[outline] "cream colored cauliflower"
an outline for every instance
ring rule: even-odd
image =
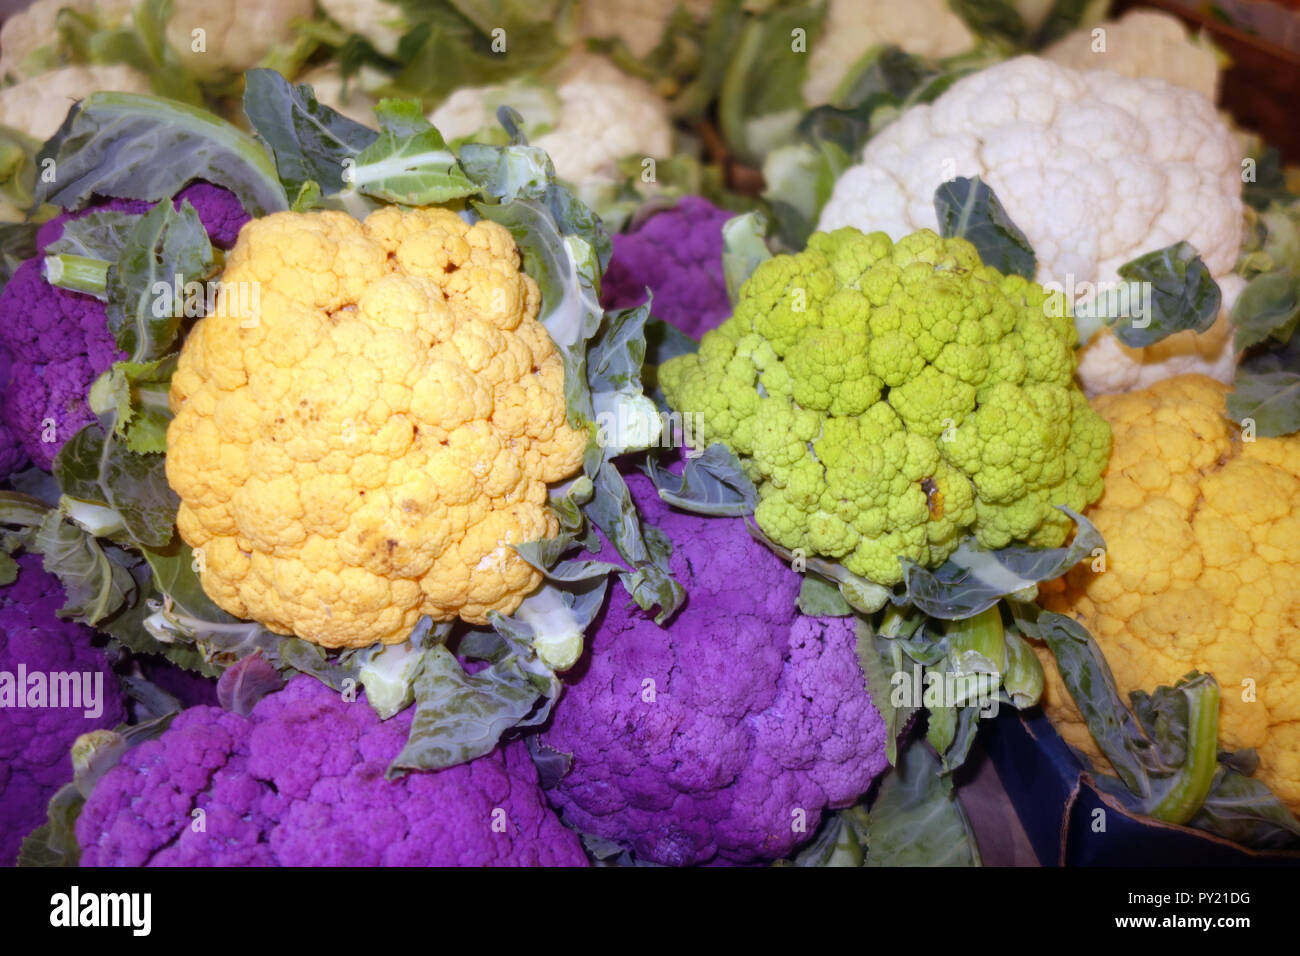
[[[581,188],[613,183],[619,179],[617,161],[630,156],[661,158],[671,154],[672,129],[666,104],[647,83],[624,73],[603,57],[580,54],[567,60],[550,79],[554,84],[554,95],[558,97],[558,111],[549,130],[529,140],[549,154],[559,177]],[[429,118],[448,141],[498,129],[495,113],[503,86],[458,89]],[[534,122],[526,106],[517,106],[527,123]],[[519,88],[520,97],[529,95]]]
[[[977,41],[967,26],[951,9],[945,0],[830,0],[820,37],[811,45],[808,71],[803,90],[805,102],[811,106],[829,103],[837,88],[860,58],[875,45],[893,44],[914,55],[935,58],[942,58],[968,52]]]
[[[314,11],[313,0],[226,0],[222,3],[213,3],[208,0],[177,0],[166,29],[167,40],[177,52],[183,65],[200,77],[215,77],[228,73],[241,73],[256,66],[274,47],[292,42],[294,35],[293,20],[310,18]],[[194,36],[197,30],[204,31],[202,38],[205,50],[195,50],[200,41]]]
[[[681,6],[697,20],[707,19],[713,4],[711,0],[586,0],[581,4],[581,31],[583,36],[607,39],[619,38],[636,57],[645,57],[659,44],[675,10]]]
[[[996,65],[959,80],[932,104],[914,106],[867,144],[860,162],[840,176],[817,225],[820,232],[851,224],[864,231],[883,230],[895,238],[938,225],[933,196],[939,184],[957,177],[980,176],[993,190],[1037,253],[1037,281],[1079,290],[1081,283],[1117,282],[1119,267],[1139,255],[1185,240],[1195,247],[1216,281],[1232,275],[1242,238],[1241,167],[1236,140],[1204,96],[1152,79],[1136,79],[1100,71],[1081,72],[1027,55]],[[1103,344],[1111,332],[1101,331],[1083,351],[1080,376],[1089,393],[1134,387],[1162,374],[1154,368],[1178,359],[1180,371],[1196,370],[1228,378],[1231,370],[1231,338],[1221,325],[1218,339],[1167,341],[1139,353]],[[1220,349],[1207,361],[1199,350],[1214,340]]]
[[[276,45],[292,42],[294,36],[293,19],[313,16],[313,0],[226,0],[220,4],[204,0],[174,0],[165,36],[184,64],[198,77],[215,77],[225,73],[240,73],[257,65]],[[55,43],[55,24],[60,10],[70,8],[84,14],[94,14],[102,25],[115,26],[128,17],[141,0],[40,0],[6,21],[0,35],[0,75],[31,76],[44,70],[39,52]],[[201,42],[193,32],[202,29]],[[202,42],[203,52],[193,49]]]
[[[378,51],[392,57],[396,52],[400,38],[407,29],[405,15],[399,5],[382,0],[320,0],[320,5],[325,14],[349,32],[366,37]]]
[[[41,52],[55,42],[58,14],[65,9],[85,14],[93,12],[114,22],[129,14],[139,0],[37,0],[32,4],[8,17],[0,31],[0,76],[10,76],[21,79],[43,72],[54,64],[42,62]]]
[[[548,503],[548,484],[570,477],[580,469],[587,435],[567,425],[562,357],[537,317],[541,291],[521,269],[518,250],[506,228],[486,220],[471,226],[450,210],[385,207],[360,222],[341,212],[275,213],[244,226],[221,279],[259,289],[259,302],[250,316],[219,311],[200,320],[184,344],[171,385],[172,420],[167,433],[166,476],[181,500],[176,524],[183,539],[202,554],[201,581],[211,599],[232,614],[330,648],[403,642],[421,616],[485,624],[490,610],[511,614],[542,579],[510,546],[555,535],[559,524]]]
[[[1118,20],[1076,30],[1044,50],[1042,55],[1053,62],[1080,70],[1100,69],[1131,77],[1153,77],[1200,93],[1212,101],[1217,101],[1219,90],[1219,55],[1205,38],[1192,36],[1179,18],[1159,11],[1136,9],[1130,11]]]
[[[59,68],[30,78],[0,90],[0,123],[17,129],[39,140],[46,140],[55,133],[75,102],[97,91],[148,93],[150,89],[148,78],[138,71],[126,66],[116,65],[99,66],[78,65]]]

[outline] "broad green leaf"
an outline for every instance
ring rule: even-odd
[[[1240,363],[1232,391],[1227,397],[1227,413],[1232,420],[1244,424],[1249,421],[1254,425],[1255,434],[1260,437],[1273,437],[1292,434],[1300,429],[1300,365],[1294,364],[1300,357],[1300,341],[1287,349],[1248,356]]]
[[[244,109],[252,126],[271,149],[279,177],[288,195],[296,197],[295,207],[303,202],[302,190],[310,183],[316,183],[319,191],[329,194],[348,188],[344,176],[348,163],[355,163],[362,152],[377,140],[379,134],[319,102],[308,84],[293,85],[273,70],[255,69],[247,72],[245,79]]]
[[[1123,344],[1135,348],[1149,346],[1181,331],[1204,332],[1215,322],[1222,300],[1220,290],[1194,248],[1186,241],[1146,254],[1119,267],[1118,274],[1126,282],[1116,287],[1116,294],[1101,292],[1086,306],[1076,306],[1076,321],[1085,327],[1091,316],[1097,315],[1110,327]],[[1081,330],[1080,340],[1085,341],[1087,337]]]
[[[31,548],[42,555],[44,569],[58,578],[65,591],[65,602],[58,615],[90,624],[96,624],[119,612],[138,596],[137,585],[126,565],[126,556],[118,550],[104,546],[94,537],[64,518],[58,511],[50,511],[41,522]]]
[[[1036,257],[1027,238],[1011,219],[989,186],[978,177],[971,178],[960,177],[939,185],[934,198],[934,206],[943,237],[963,237],[974,245],[983,263],[1005,275],[1017,274],[1032,281],[1036,271]]]
[[[65,444],[56,457],[53,469],[66,498],[72,501],[107,507],[118,517],[131,541],[141,547],[162,548],[171,540],[179,499],[170,487],[165,476],[163,456],[159,454],[140,455],[131,452],[112,434],[106,435],[99,425],[93,424],[83,429]]]
[[[992,606],[1004,597],[1027,591],[1040,582],[1056,578],[1104,545],[1101,535],[1087,519],[1062,505],[1060,509],[1077,523],[1077,532],[1068,548],[1040,549],[1018,546],[992,551],[984,550],[972,538],[964,539],[952,556],[938,568],[930,570],[909,562],[904,569],[908,601],[929,616],[950,620],[968,618]]]
[[[1241,293],[1232,309],[1232,320],[1236,330],[1234,344],[1238,352],[1271,340],[1284,343],[1291,338],[1300,322],[1300,279],[1281,270],[1255,276]]]
[[[764,240],[767,224],[766,219],[759,212],[750,212],[727,220],[722,229],[724,244],[722,256],[722,268],[729,298],[733,305],[738,302],[741,287],[758,266],[772,255]]]
[[[467,762],[495,750],[503,733],[523,722],[535,708],[544,691],[522,667],[518,658],[512,655],[473,675],[468,674],[444,645],[425,650],[421,671],[414,684],[416,705],[408,742],[387,770],[390,779],[412,770],[435,770]]]
[[[438,204],[472,195],[478,189],[466,174],[439,132],[423,118],[416,101],[383,100],[375,110],[383,129],[377,139],[362,151],[344,177],[347,184],[366,194],[386,201],[412,205]]]
[[[757,490],[743,471],[737,458],[724,444],[714,442],[700,455],[687,454],[681,474],[677,475],[664,468],[651,456],[642,463],[642,467],[655,486],[661,499],[669,504],[694,513],[715,516],[738,516],[752,514],[758,502]]]
[[[814,575],[805,575],[802,581],[797,603],[798,608],[803,615],[818,617],[841,617],[850,616],[853,612],[851,607],[841,594],[837,585]]]
[[[202,315],[206,309],[207,291],[199,281],[214,273],[215,257],[206,232],[195,208],[186,199],[178,211],[170,201],[159,203],[138,220],[109,278],[108,324],[118,345],[135,364],[155,361],[173,350],[183,317]]]
[[[96,194],[155,201],[174,196],[188,182],[200,178],[232,190],[253,217],[288,208],[288,203],[271,158],[253,137],[207,111],[154,96],[116,92],[96,92],[85,98],[71,111],[57,133],[42,149],[37,162],[54,159],[56,174],[50,181],[37,181],[36,200],[75,210]]]
[[[934,752],[921,741],[914,741],[901,752],[894,768],[886,773],[868,816],[866,866],[979,866],[981,861],[970,823],[960,803],[940,777],[940,763]]]
[[[74,783],[68,783],[59,789],[50,800],[47,810],[47,822],[23,839],[17,860],[17,867],[75,867],[79,865],[81,851],[74,832],[76,822],[86,800]]]

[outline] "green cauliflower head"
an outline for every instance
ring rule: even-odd
[[[931,568],[944,562],[968,533],[993,550],[1014,543],[1051,548],[1062,544],[1073,524],[1057,504],[1081,511],[1099,496],[1110,445],[1109,427],[1089,406],[1074,380],[1076,332],[1071,316],[1038,285],[984,266],[971,243],[922,230],[893,243],[885,233],[846,228],[812,235],[805,252],[768,259],[744,284],[733,317],[704,336],[698,353],[673,358],[660,369],[661,386],[675,410],[695,414],[701,439],[726,443],[740,458],[761,496],[755,519],[766,535],[787,549],[837,560],[852,572],[886,586],[902,580],[902,557]]]

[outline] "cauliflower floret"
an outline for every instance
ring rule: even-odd
[[[1178,18],[1159,11],[1134,9],[1118,20],[1076,30],[1044,50],[1042,55],[1053,62],[1079,70],[1104,70],[1130,77],[1153,77],[1199,93],[1212,101],[1217,101],[1220,75],[1218,56],[1207,40],[1193,37]]]
[[[484,624],[491,609],[510,614],[542,579],[510,546],[555,535],[559,523],[548,505],[547,485],[577,472],[588,437],[567,425],[562,358],[537,318],[541,291],[520,268],[519,254],[506,228],[486,220],[470,226],[451,210],[386,207],[360,222],[341,212],[276,213],[246,225],[227,261],[222,283],[257,289],[257,304],[243,317],[233,308],[202,318],[185,342],[170,391],[175,417],[167,432],[166,476],[181,500],[177,522],[183,540],[204,553],[202,584],[212,600],[233,614],[332,648],[402,642],[422,615]]]
[[[1145,390],[1099,397],[1093,404],[1114,430],[1114,453],[1105,475],[1105,493],[1087,513],[1108,543],[1104,571],[1085,561],[1043,594],[1045,608],[1075,617],[1088,628],[1105,654],[1122,699],[1134,691],[1172,684],[1193,669],[1213,674],[1221,688],[1220,738],[1224,749],[1255,748],[1261,761],[1256,775],[1294,811],[1300,812],[1300,591],[1295,584],[1300,561],[1300,436],[1244,440],[1224,411],[1225,386],[1202,376],[1190,375],[1166,379]],[[1043,704],[1063,738],[1103,766],[1107,766],[1063,683],[1050,653],[1039,647],[1047,681]]]
[[[119,65],[78,65],[59,68],[30,78],[0,90],[0,123],[17,129],[39,140],[46,140],[56,132],[75,102],[97,91],[148,93],[150,89],[148,77],[131,67]]]
[[[634,849],[641,858],[670,866],[718,860],[744,863],[784,856],[813,833],[824,809],[852,804],[885,768],[886,728],[872,701],[856,657],[853,619],[804,617],[795,608],[801,577],[748,533],[743,520],[685,514],[664,505],[645,476],[628,475],[628,489],[639,508],[673,544],[672,572],[687,585],[692,598],[667,630],[656,625],[650,615],[615,595],[599,618],[584,676],[569,686],[541,740],[573,757],[572,767],[549,794],[571,824]]]
[[[821,231],[851,225],[900,237],[920,228],[938,228],[933,196],[939,184],[957,177],[980,176],[993,190],[1037,253],[1039,282],[1067,287],[1119,281],[1118,267],[1140,255],[1185,240],[1193,245],[1216,281],[1233,272],[1242,238],[1241,167],[1236,141],[1204,96],[1154,79],[1135,79],[1101,71],[1079,72],[1036,57],[1020,57],[961,79],[932,104],[913,107],[869,142],[859,163],[840,176],[819,221]],[[1094,361],[1082,369],[1084,387],[1092,393],[1108,388],[1111,377],[1138,382],[1146,375],[1141,369],[1100,374]],[[1178,348],[1196,354],[1201,346],[1186,339],[1143,353],[1138,363],[1167,362]],[[1218,352],[1205,370],[1229,375],[1232,359]],[[1104,330],[1083,351],[1111,348],[1099,343],[1112,334]],[[1230,336],[1219,337],[1220,346],[1230,352]]]
[[[384,767],[401,751],[411,727],[413,708],[383,722],[363,699],[350,701],[310,676],[299,675],[279,691],[263,697],[246,717],[206,705],[187,709],[158,737],[128,751],[98,782],[75,826],[85,866],[587,866],[577,835],[563,826],[548,806],[526,746],[517,740],[469,763],[430,773],[412,773],[392,782],[384,778]],[[194,828],[191,810],[204,807],[206,827]]]
[[[682,6],[696,21],[706,19],[710,14],[713,4],[712,0],[584,0],[581,6],[581,30],[583,35],[598,38],[617,38],[623,41],[631,53],[638,57],[645,57],[658,45],[675,10]]]
[[[925,57],[942,58],[967,52],[975,45],[975,38],[965,23],[954,13],[945,0],[831,0],[820,35],[811,47],[809,67],[803,90],[805,102],[812,106],[829,102],[837,88],[860,58],[874,46],[886,44],[895,45],[912,54]]]
[[[553,77],[559,106],[551,128],[532,138],[530,143],[547,151],[559,177],[582,188],[618,182],[617,162],[629,156],[666,157],[672,150],[672,129],[666,104],[647,83],[624,73],[606,59],[588,54],[571,57]],[[502,86],[459,89],[431,114],[430,121],[450,140],[497,128],[495,113]],[[525,106],[516,106],[528,124],[537,122]]]
[[[0,31],[0,75],[23,79],[44,71],[48,65],[40,63],[40,51],[50,45],[55,37],[59,13],[65,9],[84,14],[93,12],[100,16],[115,20],[127,15],[138,0],[37,0],[26,8],[8,15]]]
[[[774,257],[758,267],[745,283],[732,318],[704,336],[698,353],[673,358],[660,368],[659,382],[674,409],[698,414],[702,442],[723,441],[738,455],[760,495],[754,518],[768,537],[788,550],[825,556],[868,580],[892,587],[904,576],[900,558],[931,567],[942,564],[970,532],[988,549],[1015,543],[1059,547],[1073,526],[1057,505],[1079,510],[1099,496],[1110,436],[1073,381],[1077,336],[1072,320],[1047,307],[1048,295],[1034,283],[982,266],[971,243],[922,230],[894,243],[882,231],[868,235],[846,228],[811,236],[806,252]]]
[[[321,7],[325,14],[351,33],[363,36],[380,52],[388,56],[395,55],[401,37],[408,29],[404,13],[399,5],[382,0],[321,0]]]

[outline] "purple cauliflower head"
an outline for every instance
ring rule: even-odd
[[[611,309],[631,307],[645,302],[647,287],[653,292],[652,314],[698,340],[704,333],[718,326],[732,313],[722,268],[723,237],[722,227],[732,214],[717,208],[701,197],[688,196],[671,208],[653,214],[630,233],[614,235],[612,259],[602,281],[602,305]]]
[[[72,779],[73,770],[68,751],[78,736],[88,731],[114,727],[124,719],[124,701],[119,682],[102,651],[92,646],[92,630],[55,616],[64,599],[59,581],[42,570],[40,557],[26,554],[18,556],[19,574],[14,583],[0,590],[0,866],[14,863],[23,838],[46,821],[46,803],[58,788]],[[64,695],[72,690],[70,680],[50,675],[72,675],[91,696],[71,701]],[[40,707],[35,705],[38,682],[45,684]],[[48,706],[65,702],[80,703],[76,706]]]
[[[162,736],[132,749],[98,782],[75,827],[84,866],[282,865],[287,866],[587,865],[586,857],[575,834],[565,828],[544,801],[535,766],[522,742],[506,744],[477,761],[433,773],[417,773],[386,781],[384,770],[405,744],[414,708],[381,722],[362,695],[352,702],[305,674],[258,702],[247,718],[205,705],[182,712]]]
[[[674,543],[671,568],[690,594],[684,608],[666,628],[616,593],[590,631],[590,659],[559,703],[541,742],[573,756],[571,768],[549,794],[570,825],[628,846],[642,858],[669,865],[721,862],[743,863],[786,856],[813,833],[825,808],[847,806],[860,797],[886,766],[884,722],[871,701],[857,658],[852,618],[805,618],[795,608],[801,577],[749,535],[742,520],[696,516],[669,510],[643,475],[626,479],[639,508]]]
[[[7,393],[12,365],[12,360],[6,348],[0,346],[0,481],[4,481],[23,467],[27,460],[27,456],[21,444],[6,423],[5,407],[7,403]]]
[[[37,256],[19,266],[0,295],[0,344],[12,358],[5,394],[3,425],[35,464],[48,471],[61,445],[93,420],[86,398],[91,383],[115,361],[127,357],[118,350],[108,328],[104,304],[92,296],[55,287],[46,282],[42,272],[44,249],[62,235],[64,224],[92,212],[106,209],[145,213],[153,203],[122,199],[107,199],[78,212],[61,214],[42,226],[37,234]],[[214,244],[225,249],[233,245],[239,229],[249,218],[232,192],[206,183],[196,183],[177,193],[176,202],[190,200]]]

